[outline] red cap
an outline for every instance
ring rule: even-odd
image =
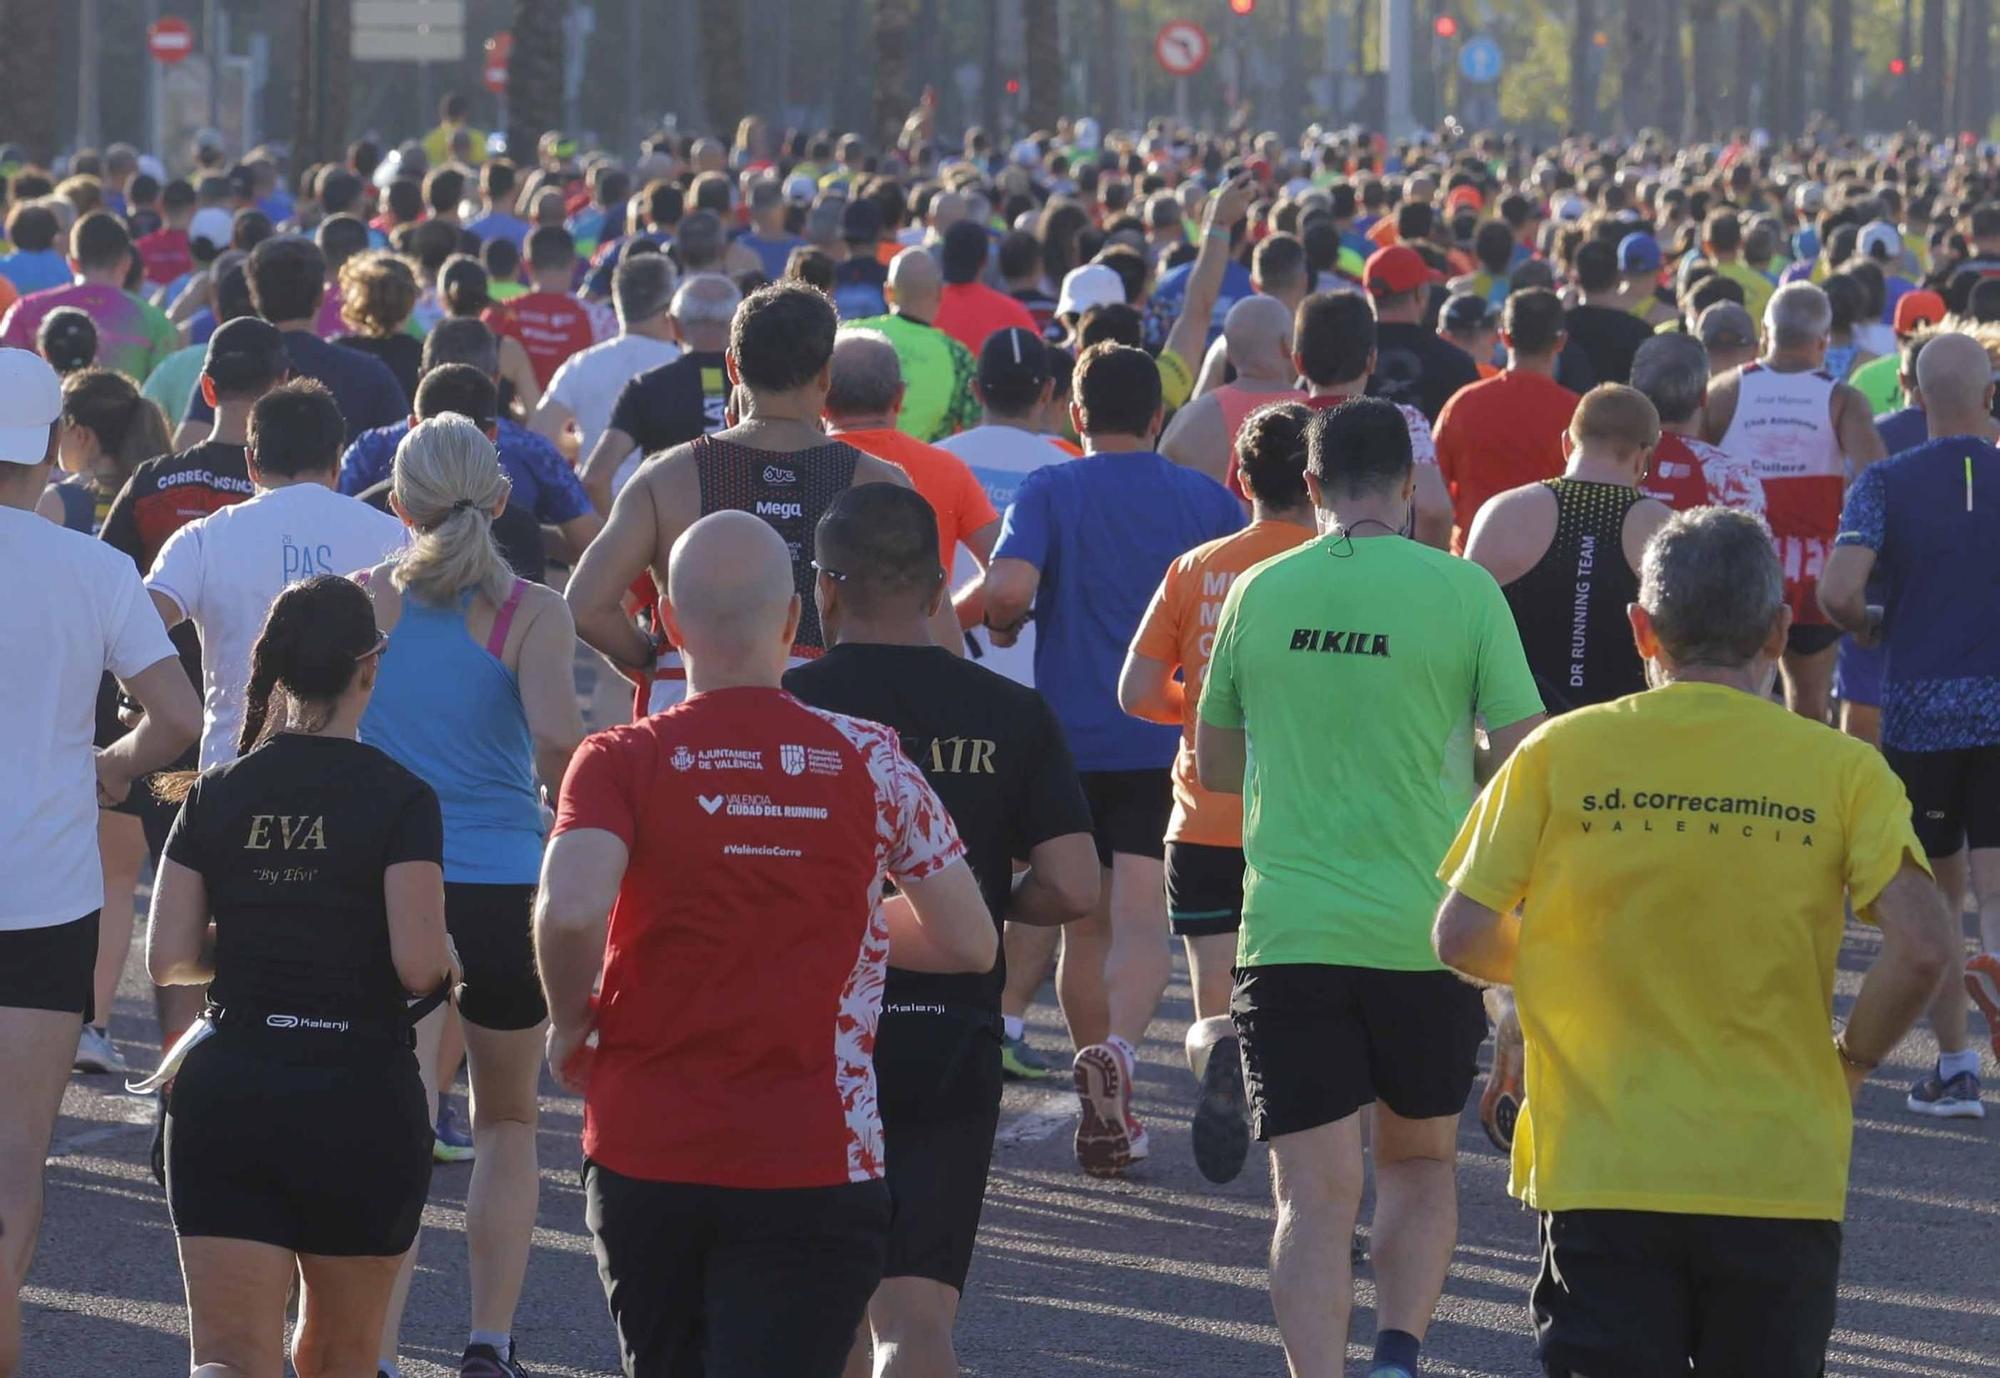
[[[1930,290],[1913,290],[1906,293],[1898,300],[1893,317],[1893,331],[1899,336],[1910,335],[1925,327],[1940,323],[1947,314],[1947,306],[1941,295]]]
[[[1475,187],[1468,184],[1456,187],[1445,196],[1444,206],[1447,213],[1453,213],[1461,207],[1467,207],[1475,211],[1483,209],[1485,203],[1482,193]]]
[[[1409,246],[1397,244],[1378,250],[1367,258],[1364,270],[1364,281],[1369,293],[1376,295],[1399,295],[1415,291],[1436,280],[1437,276],[1418,252]]]

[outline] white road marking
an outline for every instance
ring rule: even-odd
[[[1044,1141],[1067,1129],[1076,1119],[1079,1113],[1078,1103],[1072,1093],[1051,1093],[1030,1109],[1001,1123],[995,1135],[996,1145],[1020,1146]]]

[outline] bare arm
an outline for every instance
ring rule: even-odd
[[[1203,788],[1217,793],[1242,794],[1247,760],[1247,739],[1244,730],[1219,727],[1198,718],[1196,728],[1196,761],[1198,778]]]
[[[1621,543],[1626,560],[1632,570],[1638,571],[1642,563],[1645,546],[1672,516],[1672,511],[1665,504],[1653,499],[1646,499],[1635,504],[1629,509],[1623,526]]]
[[[996,644],[1011,645],[1032,608],[1040,580],[1040,570],[1025,560],[1003,557],[990,561],[982,583],[986,625],[995,632]]]
[[[660,550],[668,548],[680,532],[663,522],[654,488],[667,476],[650,474],[633,480],[619,496],[606,527],[586,549],[573,571],[565,594],[579,638],[621,669],[651,671],[655,656],[654,646],[626,613],[622,600],[634,581],[647,572]]]
[[[554,838],[546,855],[534,915],[534,950],[550,1015],[549,1046],[551,1069],[565,1088],[580,1092],[588,1081],[590,1052],[586,1042],[595,1021],[593,991],[603,959],[606,929],[630,857],[625,843],[614,834],[600,829],[577,829]]]
[[[951,599],[960,631],[979,626],[984,616],[985,609],[980,580],[976,578],[968,581]],[[990,564],[992,550],[997,540],[1001,524],[998,518],[965,537],[963,544],[982,571]]]
[[[899,884],[899,894],[884,902],[884,914],[890,934],[890,964],[904,971],[937,973],[985,972],[991,970],[998,953],[998,932],[969,866],[961,859],[921,879]]]
[[[1057,836],[1031,848],[1028,869],[1017,877],[1006,921],[1037,927],[1059,926],[1087,916],[1098,904],[1101,875],[1093,838],[1087,832]]]
[[[549,558],[557,563],[573,566],[581,557],[582,553],[604,528],[604,519],[593,510],[579,515],[553,528],[544,527],[545,545]]]
[[[1194,469],[1225,485],[1232,457],[1219,403],[1211,398],[1199,398],[1179,410],[1166,429],[1159,446],[1159,451],[1177,465]]]
[[[1437,549],[1449,549],[1453,516],[1451,499],[1441,471],[1436,465],[1415,465],[1413,537],[1419,542]]]
[[[1728,431],[1735,411],[1741,372],[1733,370],[1711,382],[1707,399],[1702,412],[1701,437],[1711,444],[1719,444]]]
[[[1488,744],[1483,760],[1485,778],[1490,778],[1507,760],[1519,746],[1523,740],[1545,721],[1547,713],[1536,713],[1519,721],[1500,728],[1488,727],[1486,733]]]
[[[119,803],[128,795],[134,781],[171,764],[200,734],[202,723],[201,704],[177,655],[160,660],[123,683],[126,692],[142,706],[143,715],[134,729],[96,754],[100,802]]]
[[[429,861],[408,861],[390,865],[383,876],[392,961],[404,989],[414,995],[430,994],[451,975],[451,961],[445,924],[443,879],[440,864]]]
[[[513,384],[516,403],[525,414],[531,414],[539,403],[542,390],[525,349],[518,340],[510,336],[502,336],[499,341],[499,354],[502,381]]]
[[[1956,923],[1930,876],[1908,859],[1869,909],[1882,932],[1883,949],[1864,979],[1848,1016],[1844,1038],[1849,1055],[1862,1063],[1877,1064],[1886,1059],[1928,1006],[1961,941]],[[1847,1068],[1851,1084],[1858,1084],[1866,1074],[1851,1065]]]
[[[1448,894],[1435,919],[1432,943],[1441,963],[1483,984],[1512,985],[1521,924],[1517,915],[1499,913],[1455,890]]]
[[[619,429],[607,427],[579,469],[580,481],[600,514],[609,514],[613,500],[613,483],[618,469],[637,448],[635,439]]]
[[[1886,451],[1880,435],[1876,428],[1867,402],[1857,390],[1843,382],[1834,389],[1831,406],[1836,433],[1841,449],[1856,472],[1886,457]]]
[[[1204,231],[1195,264],[1189,278],[1181,315],[1171,328],[1163,349],[1189,361],[1204,357],[1208,333],[1230,255],[1232,229],[1246,217],[1254,192],[1248,175],[1242,175],[1217,190],[1211,197],[1204,218]]]
[[[1118,702],[1122,710],[1129,715],[1144,720],[1178,727],[1183,724],[1186,698],[1184,684],[1174,677],[1174,666],[1132,650],[1128,652],[1121,671],[1117,687]]]
[[[213,979],[213,953],[208,896],[202,874],[169,858],[161,858],[153,891],[150,923],[146,949],[148,972],[154,984],[163,986],[202,985]]]
[[[1219,336],[1209,347],[1200,369],[1193,395],[1197,398],[1204,396],[1223,386],[1226,382],[1229,363],[1226,340]]]
[[[572,669],[576,630],[567,604],[551,592],[542,597],[545,606],[527,627],[518,651],[517,678],[524,712],[533,738],[537,776],[551,793],[559,789],[571,757],[585,735]]]
[[[1818,580],[1817,595],[1821,607],[1836,625],[1853,634],[1863,646],[1873,646],[1879,641],[1881,628],[1879,610],[1872,613],[1866,601],[1866,585],[1877,559],[1877,552],[1862,544],[1841,544],[1834,547]]]
[[[540,400],[528,422],[528,428],[560,446],[568,427],[575,421],[574,412],[551,395],[545,395]]]

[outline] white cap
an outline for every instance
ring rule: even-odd
[[[138,171],[163,184],[169,179],[165,166],[160,159],[151,154],[141,154],[137,161]]]
[[[233,235],[233,215],[222,207],[208,207],[198,211],[191,220],[188,231],[189,240],[205,239],[218,250],[229,248]]]
[[[1792,194],[1793,203],[1796,209],[1811,214],[1816,214],[1823,208],[1825,200],[1825,187],[1817,181],[1806,181],[1795,187]]]
[[[44,462],[49,456],[50,429],[62,415],[62,385],[53,368],[39,355],[26,349],[0,348],[0,462],[32,466]]]
[[[1582,199],[1573,195],[1560,198],[1553,207],[1555,218],[1562,221],[1581,221],[1587,212],[1588,207]]]
[[[1879,259],[1894,259],[1900,257],[1904,248],[1898,228],[1886,221],[1878,220],[1862,226],[1855,244],[1858,253]]]
[[[818,190],[816,182],[810,177],[803,174],[794,174],[784,181],[783,190],[786,200],[795,204],[810,205],[817,196]]]
[[[1069,271],[1061,285],[1057,310],[1057,316],[1079,315],[1096,306],[1125,303],[1124,281],[1112,267],[1102,264],[1088,264]]]

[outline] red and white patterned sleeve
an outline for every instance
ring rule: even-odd
[[[900,884],[925,879],[964,857],[965,848],[948,813],[918,767],[902,751],[894,736],[885,729],[880,739],[870,745],[871,769],[877,788],[879,834],[888,845],[884,865],[890,877]]]
[[[1421,411],[1406,404],[1398,404],[1406,422],[1412,449],[1413,464],[1437,467],[1437,455],[1434,437],[1430,424]]]

